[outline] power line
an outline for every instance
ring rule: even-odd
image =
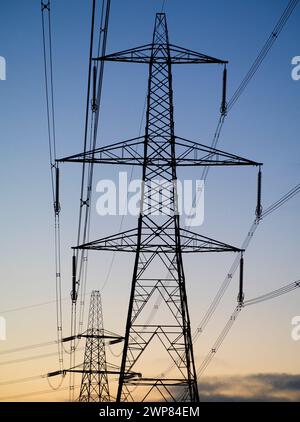
[[[212,302],[198,326],[194,331],[192,338],[194,343],[197,341],[211,319],[215,312],[221,300],[229,286],[237,269],[239,266],[239,257],[236,257],[233,262],[228,273],[225,278]],[[300,192],[300,184],[298,184],[286,194],[276,201],[265,210],[261,215],[260,219],[255,219],[249,230],[243,243],[241,249],[246,251],[250,244],[258,227],[262,220],[277,210],[291,199],[298,193]],[[168,373],[175,365],[172,365],[166,369],[163,373]]]
[[[239,265],[239,257],[236,257],[233,262],[225,278],[207,311],[196,329],[193,334],[193,341],[195,342],[203,332],[208,323],[214,314],[221,300],[228,288]],[[300,184],[297,185],[263,211],[259,220],[256,218],[250,227],[241,248],[246,251],[250,244],[258,227],[262,220],[277,210],[298,194],[300,191]],[[157,308],[152,311],[149,320],[153,317],[155,313]],[[158,307],[162,301],[160,297],[156,304]]]
[[[264,211],[263,212],[261,217],[262,219],[266,217],[270,214],[277,210],[279,208],[295,196],[300,192],[300,184],[298,184],[288,192],[277,201],[270,206]]]
[[[263,295],[253,298],[244,302],[243,306],[237,306],[228,321],[224,328],[221,332],[214,344],[211,350],[206,357],[199,368],[197,372],[197,376],[200,377],[203,373],[224,341],[229,332],[237,318],[241,310],[245,307],[253,305],[269,300],[273,299],[286,294],[296,289],[300,288],[300,280],[297,281],[278,289]]]
[[[49,305],[57,303],[56,302],[56,300],[50,300],[52,301],[47,301],[34,304],[30,305],[27,305],[15,308],[7,309],[3,311],[0,311],[0,314],[4,314],[9,313],[32,309]],[[68,296],[61,298],[62,301],[66,301],[70,299],[70,297]],[[85,296],[91,295],[90,294],[90,293],[86,293]]]
[[[235,258],[232,265],[230,269],[211,304],[198,327],[195,331],[193,337],[194,342],[198,338],[212,317],[217,307],[230,284],[237,269],[239,264],[239,260]],[[286,194],[276,201],[265,210],[262,214],[260,219],[255,219],[250,228],[243,243],[242,244],[241,248],[246,251],[250,244],[259,225],[262,221],[265,218],[285,204],[297,194],[300,192],[300,184],[298,184]]]
[[[279,289],[270,292],[260,296],[251,299],[244,302],[243,306],[237,306],[234,311],[229,320],[220,334],[213,346],[211,350],[205,359],[197,372],[197,376],[201,376],[213,358],[214,354],[218,351],[221,345],[225,339],[237,318],[242,308],[260,303],[269,300],[273,299],[286,294],[300,287],[300,280],[292,283]]]
[[[282,287],[278,289],[265,294],[248,300],[244,302],[244,307],[250,306],[253,305],[273,299],[286,294],[295,290],[299,288],[300,286],[300,280],[299,280],[292,283]]]
[[[44,68],[45,87],[46,97],[47,122],[48,136],[48,143],[50,160],[51,178],[52,191],[53,199],[53,204],[55,200],[54,182],[53,167],[55,159],[54,158],[54,153],[53,149],[55,148],[53,144],[55,141],[55,136],[53,136],[52,130],[54,126],[52,128],[51,121],[51,111],[53,108],[50,103],[53,96],[49,94],[49,80],[48,61],[46,43],[46,32],[44,15],[44,11],[50,11],[50,2],[46,4],[42,0],[41,3],[42,25],[43,56]],[[53,87],[53,84],[50,85]]]
[[[39,395],[43,395],[50,394],[56,392],[57,392],[57,390],[51,390],[47,389],[49,390],[41,390],[33,392],[25,393],[16,395],[0,397],[0,399],[2,402],[12,400],[21,399],[19,398],[33,397]],[[61,388],[59,391],[66,391],[70,388],[67,387],[63,387],[65,388]],[[74,390],[75,389],[79,388],[79,385],[74,386]]]
[[[242,309],[248,306],[254,305],[265,301],[273,299],[286,294],[296,289],[300,288],[300,279],[283,287],[260,296],[253,298],[249,300],[245,301],[243,305],[238,305],[234,310],[226,324],[219,335],[197,371],[197,378],[201,377],[204,372],[215,356],[218,351],[225,340],[230,331],[238,317]],[[179,401],[186,401],[186,394],[182,395]]]
[[[53,340],[55,341],[50,341],[36,344],[25,346],[20,347],[12,349],[1,351],[0,350],[0,355],[9,354],[18,352],[22,352],[28,350],[44,347],[45,347],[57,344],[57,340]]]
[[[32,309],[49,305],[56,303],[56,301],[55,300],[51,300],[53,301],[42,302],[30,305],[21,306],[16,308],[13,308],[1,311],[0,313],[3,314],[11,313],[20,311]],[[67,298],[63,298],[62,300],[66,300],[70,298],[65,297]]]
[[[13,380],[6,381],[4,382],[0,382],[0,386],[14,385],[15,384],[24,383],[34,381],[38,379],[42,379],[47,377],[47,374],[45,374],[43,375],[33,376],[29,377],[21,378]]]
[[[4,366],[7,365],[20,363],[35,360],[42,359],[50,357],[57,355],[57,352],[53,352],[55,353],[50,353],[41,355],[37,355],[24,358],[17,359],[6,361],[0,362],[0,366]]]
[[[231,315],[228,321],[215,342],[211,350],[206,357],[199,368],[197,372],[197,377],[200,377],[203,373],[221,346],[237,318],[242,308],[239,306],[237,306]]]
[[[31,361],[34,360],[43,359],[57,355],[57,351],[53,353],[44,354],[40,355],[36,355],[22,358],[6,361],[0,362],[0,366],[11,365],[9,364],[14,364]],[[85,350],[81,348],[77,350]],[[8,353],[7,351],[6,353]]]
[[[258,55],[247,73],[234,93],[228,102],[225,108],[221,114],[214,134],[213,139],[211,146],[215,149],[219,141],[222,130],[227,116],[229,112],[244,92],[248,85],[255,75],[269,52],[278,38],[280,34],[297,5],[299,0],[291,0],[286,8],[280,17],[272,31],[268,39],[260,51]],[[209,166],[205,166],[203,170],[202,176],[202,180],[206,180],[209,170]]]
[[[61,267],[60,244],[60,222],[59,215],[60,211],[59,196],[59,170],[56,161],[56,134],[55,115],[54,92],[53,69],[52,35],[51,16],[51,11],[50,0],[46,3],[42,0],[41,1],[42,35],[43,45],[44,70],[45,78],[46,106],[47,111],[48,137],[50,165],[52,189],[54,213],[55,252],[55,260],[56,302],[56,310],[58,357],[61,370],[63,366],[63,349],[61,344],[62,334],[62,314],[61,291]],[[47,14],[47,30],[48,37],[46,38],[45,14]]]
[[[250,69],[232,96],[227,105],[227,112],[229,112],[240,97],[256,73],[280,34],[288,20],[298,4],[299,0],[291,0],[273,29],[269,37],[253,63]]]

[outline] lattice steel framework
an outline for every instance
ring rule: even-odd
[[[110,400],[109,386],[108,381],[106,355],[104,335],[103,320],[102,308],[100,292],[98,291],[93,291],[91,295],[88,322],[88,326],[86,334],[86,342],[82,375],[82,379],[79,398],[79,402],[109,402]]]
[[[182,254],[188,252],[243,252],[238,248],[181,228],[178,207],[177,176],[177,167],[192,166],[234,166],[238,165],[259,166],[259,163],[176,136],[174,130],[172,73],[172,64],[217,64],[225,66],[227,62],[170,44],[165,13],[157,13],[152,44],[94,59],[100,60],[135,63],[148,63],[149,73],[145,136],[132,139],[64,158],[60,162],[89,162],[107,164],[138,165],[142,167],[141,207],[137,228],[78,246],[82,249],[135,252],[135,259],[117,397],[117,401],[161,399],[168,401],[175,400],[184,390],[188,401],[197,402],[199,398],[192,341]],[[158,340],[175,369],[169,377],[155,374],[155,363],[151,368],[142,362],[146,351],[150,350],[154,339]],[[146,318],[146,307],[156,294],[160,295],[169,312],[170,319],[163,313],[158,321],[150,325]],[[132,371],[141,372],[142,377],[132,376]],[[142,152],[138,152],[138,146],[142,146]],[[160,276],[153,276],[159,270]]]

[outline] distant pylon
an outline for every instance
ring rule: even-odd
[[[107,366],[104,335],[102,306],[100,291],[92,291],[90,302],[88,325],[86,334],[87,334],[84,358],[82,379],[79,398],[79,402],[110,402],[110,397],[107,370]]]

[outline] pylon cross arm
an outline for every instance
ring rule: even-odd
[[[177,166],[261,166],[262,164],[249,159],[202,144],[179,137],[175,136],[175,145],[176,153],[175,162]],[[145,137],[139,137],[109,145],[89,151],[60,159],[58,162],[68,162],[123,165],[128,165],[143,166],[145,160],[143,154]],[[164,151],[167,140],[154,137],[148,140],[148,147],[149,153],[146,159],[146,163],[148,167],[170,167],[172,158]],[[157,153],[162,150],[162,153]]]
[[[148,44],[118,52],[104,56],[94,58],[94,61],[108,61],[123,62],[147,64],[151,62],[156,63],[162,63],[171,62],[173,64],[227,64],[227,61],[210,56],[175,45],[163,43]]]
[[[136,252],[137,248],[137,243],[138,229],[132,229],[122,233],[118,233],[110,236],[81,245],[73,249],[78,249],[110,251],[131,252]],[[181,248],[183,253],[202,252],[241,252],[242,250],[236,247],[230,245],[198,234],[181,228],[180,233],[182,241]],[[146,253],[176,253],[176,244],[175,239],[172,238],[172,228],[166,229],[160,232],[159,232],[157,227],[149,227],[144,229],[142,241],[140,247],[140,251]]]

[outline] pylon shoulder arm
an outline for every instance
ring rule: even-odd
[[[144,229],[140,247],[140,251],[144,253],[157,253],[161,252],[168,253],[172,253],[176,252],[176,244],[175,239],[172,235],[172,228],[167,228],[154,226],[150,226]],[[182,240],[181,245],[181,252],[185,253],[202,252],[200,253],[211,252],[241,252],[242,250],[236,247],[198,234],[184,229],[180,229],[180,235]],[[137,239],[138,233],[137,229],[133,229],[110,236],[78,246],[76,249],[99,250],[105,251],[136,252],[137,248]]]
[[[157,44],[148,44],[110,54],[105,56],[94,58],[94,61],[111,61],[120,62],[139,63],[143,64],[152,62],[155,63],[165,63],[171,60],[171,64],[227,64],[227,61],[203,54],[195,51],[171,44]],[[168,54],[162,53],[168,50]]]
[[[249,166],[261,166],[262,164],[246,158],[217,149],[192,141],[179,137],[175,137],[175,141],[176,155],[175,160],[177,166]],[[144,151],[145,137],[139,137],[116,143],[89,151],[59,159],[58,162],[69,162],[86,163],[130,165],[141,166],[144,164]],[[148,143],[149,149],[147,160],[147,166],[170,166],[171,158],[167,155],[157,154],[157,151],[161,149],[161,145],[165,140],[152,138]]]

